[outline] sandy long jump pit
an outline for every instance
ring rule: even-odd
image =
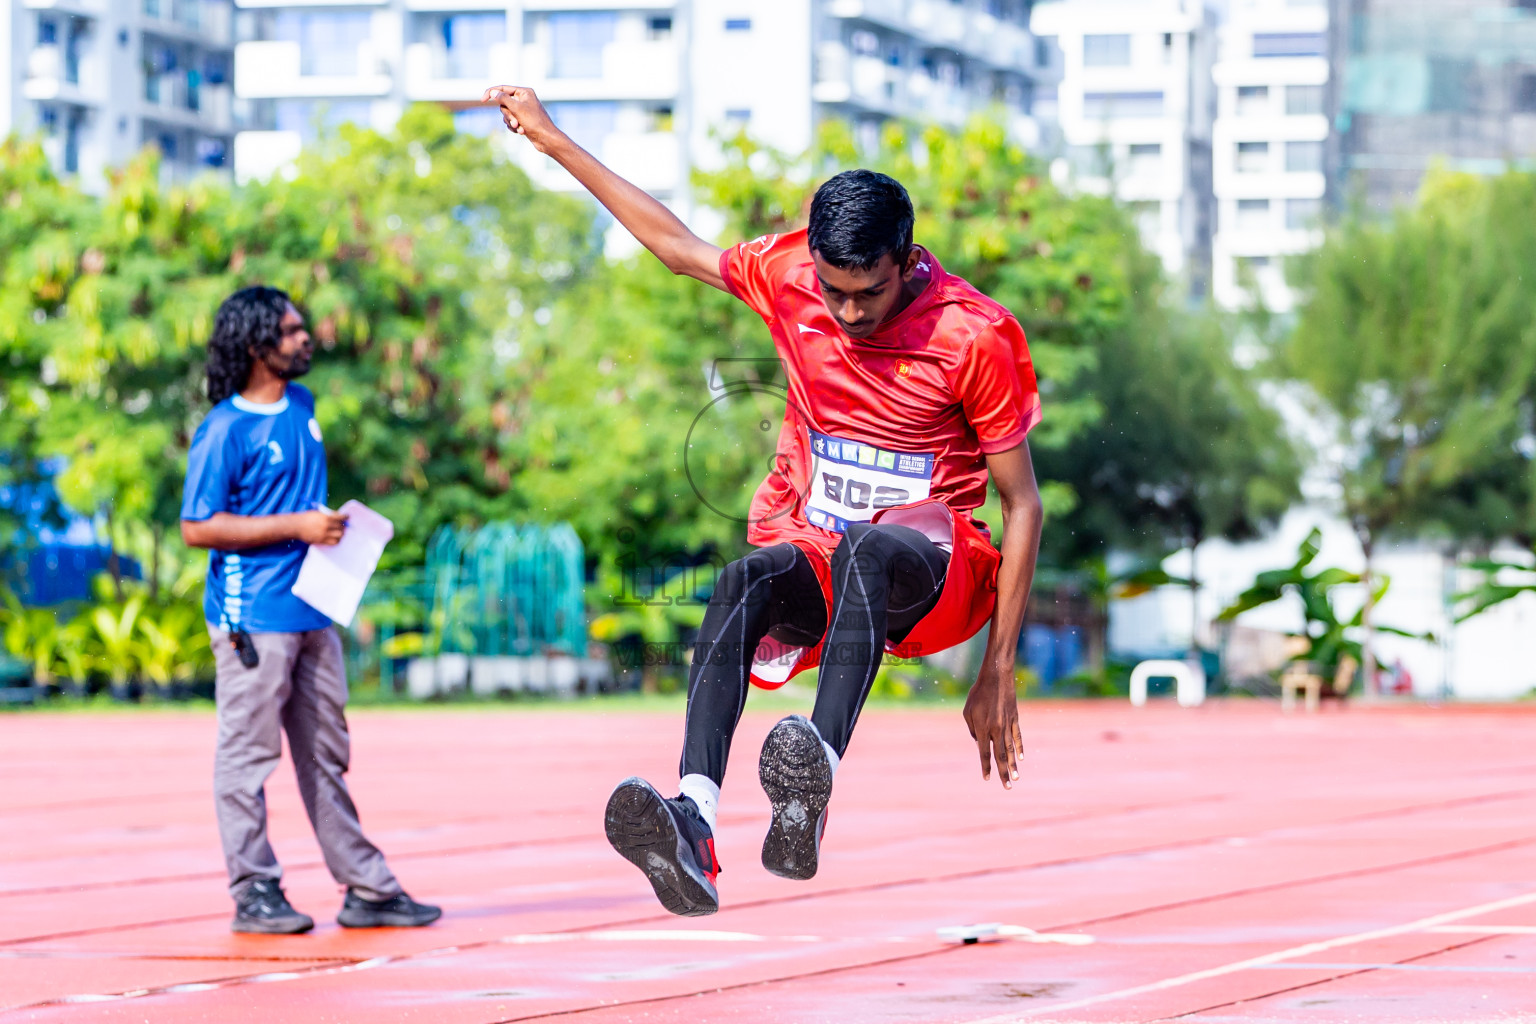
[[[721,914],[685,921],[662,912],[643,879],[605,845],[601,821],[607,791],[626,774],[641,773],[671,790],[682,710],[605,713],[600,702],[565,707],[354,711],[352,784],[365,824],[413,896],[445,906],[444,920],[429,929],[349,932],[333,924],[341,897],[320,861],[285,763],[267,789],[289,897],[320,924],[299,937],[233,936],[211,801],[211,713],[12,714],[0,718],[0,1024],[11,1021],[587,1022],[1200,1022],[1536,1022],[1536,708],[1358,707],[1285,717],[1269,702],[1216,702],[1199,709],[1095,703],[1026,705],[1024,778],[1012,793],[983,781],[957,708],[870,709],[838,776],[819,877],[803,884],[768,876],[757,861],[768,809],[754,770],[761,739],[778,715],[749,710],[734,748],[719,821]],[[939,929],[988,922],[1078,939],[947,943]]]

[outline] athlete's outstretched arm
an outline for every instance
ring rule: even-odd
[[[482,102],[499,104],[508,129],[527,138],[537,151],[553,158],[599,201],[647,249],[675,274],[687,275],[722,290],[728,290],[718,268],[722,249],[696,236],[665,205],[609,169],[559,130],[531,88],[497,85],[487,90]]]
[[[1015,685],[1015,670],[1017,646],[1036,565],[1043,518],[1042,506],[1027,440],[1014,449],[986,456],[990,476],[1000,495],[1004,521],[1001,560],[997,576],[997,599],[984,660],[964,709],[965,720],[979,749],[983,779],[989,778],[994,760],[1005,789],[1018,777],[1017,763],[1022,750]]]

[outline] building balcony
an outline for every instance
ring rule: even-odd
[[[906,99],[904,92],[905,76],[901,69],[888,65],[877,57],[852,54],[842,43],[826,42],[818,46],[815,56],[815,75],[811,97],[817,102],[831,104],[854,104],[883,113],[895,113],[903,107]]]
[[[21,7],[25,9],[55,11],[59,13],[94,19],[102,17],[108,10],[107,0],[22,0]]]
[[[22,94],[29,100],[56,101],[85,106],[99,104],[102,100],[97,66],[94,61],[78,59],[71,61],[63,47],[51,44],[35,46],[26,56]]]
[[[233,41],[233,10],[229,5],[210,3],[192,3],[185,0],[144,0],[141,8],[142,26],[145,31],[166,37],[222,47],[229,47]]]
[[[409,99],[419,101],[439,101],[477,99],[488,85],[517,80],[516,60],[518,49],[511,44],[495,44],[478,53],[485,59],[473,61],[442,47],[422,43],[407,46],[404,57],[406,93]]]
[[[386,64],[379,56],[371,39],[359,44],[350,74],[303,74],[304,62],[299,44],[286,41],[257,41],[238,43],[235,48],[235,95],[245,99],[373,97],[387,95],[392,85]]]
[[[472,12],[478,11],[495,12],[505,12],[508,8],[507,0],[405,0],[405,8],[415,12]]]
[[[199,85],[194,92],[185,75],[168,74],[146,77],[144,103],[146,116],[162,122],[198,129],[207,133],[220,134],[229,132],[233,126],[231,89],[226,85]]]
[[[678,137],[673,132],[612,132],[603,139],[596,155],[615,172],[648,193],[665,195],[682,193],[685,185]],[[512,150],[514,157],[536,184],[549,190],[571,192],[580,191],[582,187],[552,160],[526,145],[518,144]]]
[[[671,100],[679,94],[679,52],[677,44],[669,39],[610,42],[601,48],[600,75],[576,77],[558,73],[559,69],[551,66],[551,54],[545,46],[529,45],[522,48],[521,79],[546,101],[619,100]]]
[[[967,13],[965,9],[943,0],[911,0],[907,12],[907,21],[913,33],[932,45],[945,46],[956,49],[967,49],[964,45],[967,35]]]
[[[924,44],[948,47],[998,68],[1028,73],[1036,72],[1033,37],[1022,26],[1002,21],[987,12],[968,10],[944,0],[833,0],[826,9],[829,15],[836,18],[871,22],[915,38]]]
[[[389,0],[233,0],[235,7],[239,9],[256,9],[300,7],[381,7],[387,4]]]

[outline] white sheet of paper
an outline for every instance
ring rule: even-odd
[[[334,546],[310,545],[291,593],[344,627],[350,626],[367,585],[394,530],[391,521],[356,500],[350,500],[337,510],[349,516],[342,539]]]

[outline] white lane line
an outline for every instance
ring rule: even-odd
[[[1028,1011],[1012,1013],[969,1021],[964,1024],[1012,1024],[1045,1014],[1056,1014],[1099,1004],[1179,987],[1341,947],[1437,928],[1463,919],[1536,903],[1536,892],[1436,915],[1399,925],[1306,944],[1188,974]]]
[[[1355,971],[1390,971],[1464,973],[1501,973],[1536,974],[1536,967],[1488,966],[1461,966],[1400,963],[1331,963],[1303,962],[1273,964],[1255,968],[1257,970],[1312,970],[1317,969]]]

